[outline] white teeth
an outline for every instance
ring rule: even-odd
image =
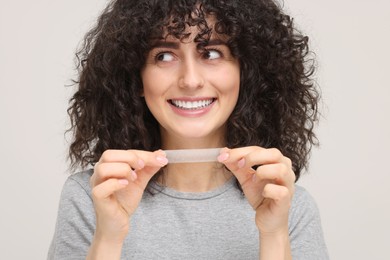
[[[213,99],[208,99],[210,100],[191,101],[172,100],[171,99],[171,103],[175,106],[183,109],[194,110],[203,108],[210,105],[213,101]]]

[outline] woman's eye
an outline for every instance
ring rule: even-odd
[[[156,56],[156,60],[159,61],[167,62],[172,61],[173,61],[174,58],[172,54],[164,52],[165,53],[160,53]]]
[[[220,58],[222,56],[220,52],[216,50],[206,50],[204,54],[204,58],[207,59],[211,60]]]

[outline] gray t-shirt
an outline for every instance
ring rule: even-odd
[[[150,192],[146,191],[140,204],[131,219],[131,228],[123,246],[121,259],[170,259],[191,260],[207,259],[217,260],[258,259],[259,253],[259,234],[254,221],[254,211],[235,184],[235,179],[233,178],[222,186],[214,190],[201,193],[183,193],[166,187],[164,188],[155,183],[149,183]],[[95,215],[89,182],[92,171],[86,171],[77,174],[71,175],[65,183],[61,196],[57,221],[54,237],[48,253],[48,259],[85,259],[87,253],[92,240],[95,228]],[[289,217],[289,230],[291,247],[293,259],[304,260],[329,259],[323,236],[318,209],[313,199],[302,187],[296,186]]]

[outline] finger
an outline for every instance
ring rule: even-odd
[[[136,152],[135,152],[128,150],[107,150],[105,151],[104,151],[100,158],[99,163],[103,164],[104,163],[126,163],[130,165],[133,169],[139,169],[143,168],[144,164],[144,162],[137,156]]]
[[[148,152],[147,153],[145,157],[143,157],[143,153],[140,155],[143,159],[145,163],[145,167],[139,170],[134,171],[138,179],[134,182],[144,189],[147,185],[153,176],[163,167],[168,163],[165,152],[161,150],[156,151],[152,153]]]
[[[271,164],[280,163],[284,163],[289,166],[290,162],[290,160],[281,153],[278,149],[274,148],[269,148],[271,149],[258,149],[254,150],[249,153],[238,162],[238,166],[239,168],[248,167],[253,167],[259,165]]]
[[[295,175],[291,168],[291,160],[283,155],[278,149],[274,148],[267,149],[260,147],[253,146],[251,147],[247,147],[222,151],[229,153],[229,157],[225,162],[227,166],[235,175],[241,184],[244,184],[247,180],[250,174],[255,174],[259,166],[263,165],[274,165],[269,168],[265,168],[267,175],[265,176],[258,176],[262,179],[275,179],[278,184],[289,184],[291,180],[295,181]]]
[[[276,164],[268,164],[258,167],[253,177],[253,180],[256,181],[271,180],[275,183],[281,185],[285,185],[290,186],[291,184],[292,186],[295,181],[295,175],[291,168],[287,165],[283,163],[278,163]]]
[[[155,167],[161,168],[162,167],[168,164],[168,160],[166,157],[165,152],[161,150],[158,150],[153,152],[143,151],[137,151],[137,156],[144,162],[144,166]]]
[[[254,170],[249,167],[243,168],[239,163],[245,156],[254,151],[259,151],[265,148],[253,146],[237,148],[232,149],[223,148],[218,158],[218,161],[224,164],[235,176],[239,182],[241,186],[245,185],[245,184],[255,172]]]
[[[133,150],[123,151],[125,150],[108,150],[104,152],[99,161],[95,166],[95,171],[91,178],[91,185],[92,187],[109,178],[115,177],[116,178],[126,178],[131,181],[135,181],[138,177],[138,173],[145,173],[148,175],[144,181],[148,181],[158,170],[168,162],[163,151],[159,150],[152,152]],[[140,170],[144,169],[144,171]]]
[[[238,165],[238,161],[245,157],[248,154],[256,150],[260,150],[265,148],[263,148],[254,146],[249,146],[251,147],[233,148],[235,149],[224,148],[222,149],[220,154],[218,157],[218,161],[225,164],[230,170],[235,171],[239,169]]]
[[[287,187],[275,184],[269,183],[264,188],[262,194],[264,198],[271,199],[276,205],[284,208],[288,210],[290,206],[292,197],[294,190],[290,191]]]
[[[145,167],[145,165],[160,167],[165,166],[167,162],[164,152],[160,150],[153,152],[144,151],[136,150],[106,150],[102,155],[99,161],[100,163],[104,163],[121,162],[128,163],[134,170],[139,170]]]
[[[92,189],[92,192],[93,198],[99,201],[100,200],[106,199],[110,197],[113,193],[126,187],[129,183],[130,182],[126,179],[119,179],[113,178],[105,181],[96,186]]]
[[[136,150],[106,150],[102,155],[96,167],[100,167],[100,165],[115,163],[124,163],[129,165],[131,169],[129,173],[130,178],[129,179],[133,181],[138,178],[139,174],[143,174],[146,175],[142,182],[148,181],[161,167],[165,166],[168,162],[164,152],[161,150],[159,150],[152,152]],[[115,176],[115,169],[106,169],[106,178],[111,176],[118,177],[122,177],[123,175]],[[93,179],[100,179],[94,176],[93,175],[92,183],[100,182]],[[126,169],[119,172],[126,172]]]
[[[92,182],[91,184],[94,186],[110,178],[122,178],[131,179],[131,174],[133,171],[129,164],[125,163],[99,163],[95,165],[94,171],[93,178],[91,178]]]

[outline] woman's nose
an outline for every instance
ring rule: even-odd
[[[204,80],[201,65],[196,60],[190,59],[182,63],[182,67],[180,70],[179,83],[179,87],[182,88],[195,89],[203,87],[204,83]]]

